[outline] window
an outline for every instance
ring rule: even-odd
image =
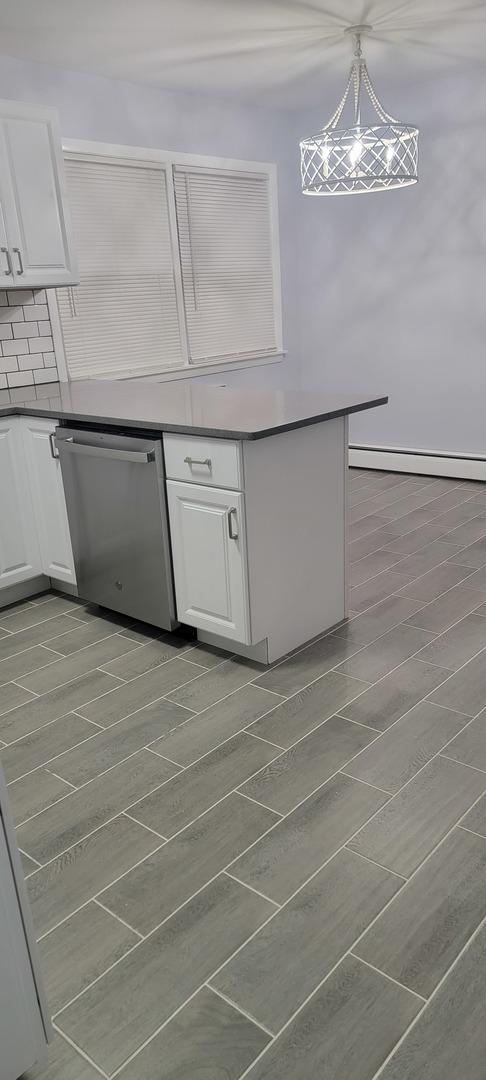
[[[281,353],[278,247],[275,217],[275,178],[272,166],[224,168],[199,163],[201,159],[174,160],[148,151],[127,158],[127,147],[115,155],[69,152],[66,157],[67,188],[80,273],[80,285],[56,290],[66,365],[70,377],[146,375],[185,367],[269,356]]]

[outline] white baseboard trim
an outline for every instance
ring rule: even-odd
[[[451,455],[444,453],[431,454],[426,451],[411,451],[399,448],[395,449],[349,446],[349,465],[356,468],[372,469],[438,476],[453,477],[460,479],[486,481],[486,458],[482,459],[471,455]]]

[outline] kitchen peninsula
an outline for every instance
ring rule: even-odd
[[[23,596],[29,581],[41,572],[49,584],[62,589],[62,581],[78,581],[79,596],[140,617],[126,607],[130,588],[119,577],[117,559],[129,515],[142,538],[145,524],[142,513],[137,521],[137,493],[142,484],[141,463],[154,465],[163,515],[168,510],[167,556],[175,593],[174,615],[166,629],[180,622],[195,629],[198,639],[268,664],[341,621],[346,615],[346,489],[349,414],[387,403],[386,395],[341,396],[322,392],[276,391],[205,386],[186,380],[174,383],[88,380],[40,387],[0,393],[0,458],[5,486],[10,456],[16,483],[15,491],[3,492],[11,509],[7,537],[0,537],[2,552],[1,585],[23,582]],[[103,540],[104,573],[113,577],[112,602],[85,590],[79,575],[83,558],[73,535],[72,486],[80,487],[78,473],[59,468],[58,452],[85,457],[104,460],[112,509],[111,552],[106,530]],[[24,570],[10,572],[8,548],[14,536],[16,512],[25,531],[26,508],[40,481],[39,470],[22,495],[23,473],[30,471],[28,446],[23,470],[24,434],[37,439],[35,461],[38,466],[40,442],[44,444],[47,482],[55,482],[58,520],[63,524],[62,482],[69,510],[63,526],[74,546],[74,564],[47,556],[45,541],[26,552]],[[114,465],[122,459],[132,481],[133,505],[118,485]],[[132,566],[142,573],[146,562],[132,540],[124,549],[124,568],[130,550]],[[85,506],[76,533],[86,529],[90,507]],[[118,528],[117,492],[125,513]]]

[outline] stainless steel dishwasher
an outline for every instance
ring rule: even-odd
[[[55,433],[55,443],[59,452],[79,593],[81,598],[168,630],[176,626],[172,571],[165,492],[162,441],[157,438],[130,436],[87,430],[58,427]]]

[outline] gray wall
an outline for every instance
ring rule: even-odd
[[[298,275],[296,252],[298,230],[295,209],[299,172],[298,154],[288,138],[287,115],[259,108],[241,107],[207,96],[163,91],[152,87],[101,78],[46,65],[31,63],[0,55],[0,97],[55,106],[59,109],[62,135],[66,138],[77,138],[250,160],[276,162],[278,166],[284,338],[288,359],[285,363],[233,374],[224,374],[224,382],[229,384],[256,382],[263,385],[299,384]],[[223,382],[223,376],[215,376],[212,381]]]
[[[390,405],[350,419],[352,443],[486,454],[486,102],[483,77],[472,72],[466,76],[436,80],[411,87],[392,87],[381,94],[387,107],[407,121],[416,121],[421,129],[418,185],[403,190],[341,198],[302,198],[300,236],[300,290],[301,346],[307,381],[342,390],[372,389],[390,393]],[[308,134],[322,125],[323,113],[299,117],[302,132]]]

